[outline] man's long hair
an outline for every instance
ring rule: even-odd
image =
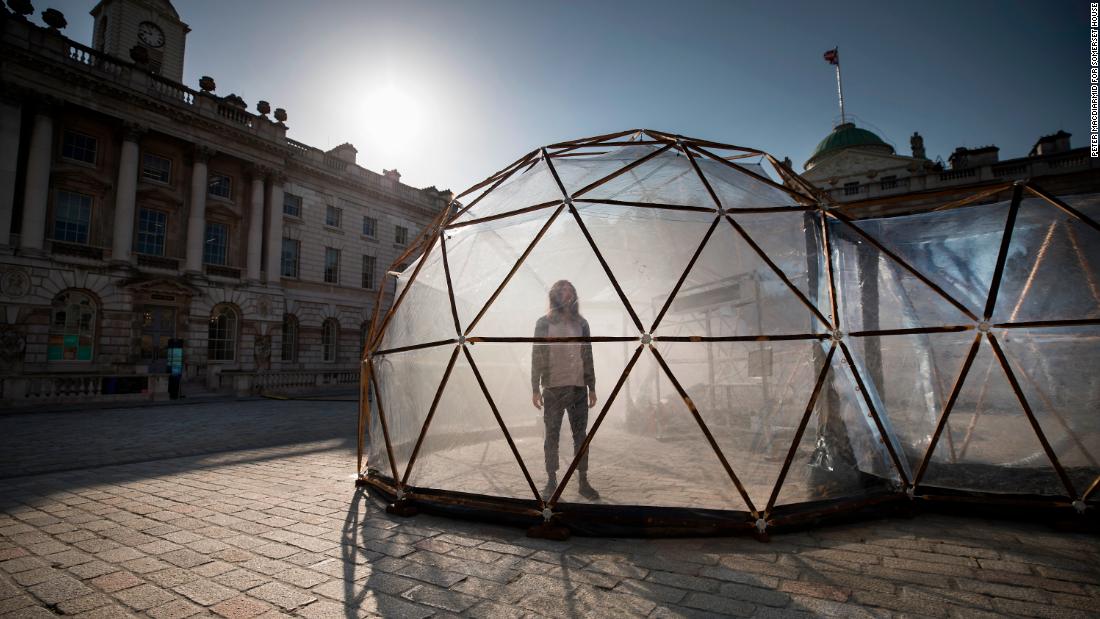
[[[549,310],[546,317],[552,322],[557,323],[563,320],[576,320],[580,317],[579,310],[579,301],[575,288],[569,280],[559,280],[553,284],[549,292]],[[569,301],[565,300],[567,296],[572,298]]]

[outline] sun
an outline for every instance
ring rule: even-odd
[[[417,97],[412,96],[405,90],[394,84],[388,84],[369,92],[365,98],[366,112],[369,123],[369,130],[375,139],[389,146],[405,142],[419,134],[423,124],[423,106]]]

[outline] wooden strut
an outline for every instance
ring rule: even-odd
[[[837,347],[835,342],[830,346],[822,366],[815,381],[814,386],[793,440],[771,493],[765,509],[765,519],[767,519],[774,507],[790,467],[792,463],[814,409],[821,390],[831,366],[831,362],[834,356]]]
[[[949,325],[945,326],[889,329],[855,331],[848,334],[853,337],[869,337],[939,333],[960,332],[974,329],[975,325]]]
[[[1026,321],[993,324],[992,326],[998,328],[1037,328],[1060,327],[1083,326],[1093,326],[1100,325],[1100,319],[1066,319],[1064,320]]]
[[[812,340],[823,340],[831,338],[829,333],[805,333],[803,334],[755,335],[735,336],[653,336],[653,341],[674,342],[756,342],[779,341]]]
[[[1066,226],[1065,231],[1074,252],[1077,257],[1080,267],[1084,273],[1091,295],[1096,302],[1100,304],[1100,284],[1097,280],[1096,274],[1085,256],[1076,232],[1074,228],[1070,226]]]
[[[1082,497],[1082,501],[1088,501],[1100,486],[1100,476],[1098,476],[1092,483]]]
[[[1100,232],[1100,224],[1083,213],[1067,204],[1061,200],[1029,182],[1025,184],[1026,189],[1031,193],[1041,198],[1053,206],[1059,209],[1099,232]]]
[[[651,137],[662,141],[675,143],[676,141],[689,142],[701,146],[723,150],[727,150],[738,151],[751,154],[755,156],[762,156],[767,154],[765,152],[755,149],[695,138],[677,134],[662,132],[654,130],[644,129],[642,131]]]
[[[371,354],[374,356],[380,356],[430,348],[457,343],[457,339],[451,339],[434,341],[425,343],[378,350]]]
[[[459,228],[488,222],[511,217],[561,205],[561,200],[553,200],[522,208],[477,218],[451,223],[446,226],[447,231]]]
[[[680,289],[694,266],[697,260],[705,248],[720,220],[720,217],[716,217],[708,228],[688,263],[673,287],[668,297],[655,318],[649,330],[649,333],[654,333],[659,325],[665,314],[673,302]]]
[[[991,345],[998,360],[1038,439],[1064,485],[1071,500],[1077,497],[1072,482],[1059,461],[1040,426],[1013,372],[1009,363],[995,336],[990,332],[986,332],[986,336]]]
[[[823,212],[825,216],[830,217],[842,223],[872,245],[939,295],[958,309],[969,318],[977,322],[979,318],[973,312],[912,266],[906,261],[889,249],[876,239],[854,223],[847,215],[830,210]]]
[[[462,337],[462,331],[459,320],[451,276],[450,272],[446,246],[446,237],[445,232],[440,231],[440,247],[450,308],[457,337]]]
[[[363,465],[365,441],[365,434],[369,431],[369,427],[366,423],[366,419],[369,418],[370,408],[369,394],[370,366],[369,361],[362,361],[360,368],[360,396],[357,429],[357,466],[356,470],[359,475],[363,474],[364,469]]]
[[[980,192],[967,197],[932,209],[927,212],[939,212],[962,207],[1000,193],[1006,190],[1014,187],[1015,183],[1010,182],[997,185],[985,191]]]
[[[811,197],[795,191],[759,174],[731,162],[699,146],[693,144],[688,146],[693,150],[740,173],[750,177],[769,186],[784,192],[794,198],[804,206],[813,206],[817,202]]]
[[[695,155],[685,146],[681,142],[678,147],[685,155],[702,183],[714,202],[716,207],[734,229],[749,245],[760,259],[764,261],[768,266],[808,309],[827,326],[831,326],[821,313],[790,280],[786,275],[759,246],[745,230],[734,220],[729,211],[725,211],[719,198],[695,159]]]
[[[822,249],[826,273],[827,289],[830,301],[831,317],[830,327],[835,330],[841,329],[842,322],[838,302],[838,288],[836,284],[833,265],[832,246],[832,239],[828,224],[825,217],[825,211],[821,210],[819,214],[822,236]]]
[[[489,308],[522,265],[544,235],[565,208],[565,204],[560,204],[558,208],[554,211],[520,256],[501,282],[490,296],[463,333],[465,336],[469,334],[485,315]]]
[[[1014,228],[1022,197],[1022,184],[1015,184],[1011,204],[1007,216],[990,288],[984,312],[984,320],[989,321],[993,315],[1005,266]]]
[[[712,214],[714,213],[715,209],[695,206],[658,203],[652,203],[606,199],[577,198],[573,202],[580,203],[603,204],[615,206],[625,206],[639,208],[676,211],[694,212]]]
[[[510,336],[499,337],[495,336],[473,336],[465,339],[470,343],[561,343],[604,342],[624,342],[639,341],[640,336],[544,336],[540,337]]]
[[[554,173],[554,177],[565,195],[565,199],[581,196],[590,191],[647,162],[659,156],[671,148],[668,144],[650,153],[587,185],[569,195],[562,184],[555,169]]]
[[[856,382],[856,386],[866,405],[879,433],[880,438],[885,446],[904,486],[909,486],[909,478],[906,472],[906,468],[894,447],[892,435],[887,432],[880,415],[876,408],[866,385],[846,343],[841,341],[839,345],[845,359]]]
[[[471,368],[481,390],[494,416],[504,435],[507,442],[523,473],[536,500],[541,502],[542,498],[529,472],[501,415],[467,346],[461,346],[462,350]]]
[[[749,510],[754,520],[759,518],[759,514],[738,476],[736,475],[713,435],[699,413],[692,399],[687,393],[655,347],[649,345],[649,349],[696,421],[729,477],[741,496]]]
[[[414,465],[427,432],[433,419],[443,392],[456,362],[461,345],[456,345],[452,353],[430,407],[423,426],[416,442],[405,471],[401,481],[402,488],[407,484],[411,471]]]
[[[586,454],[589,446],[595,434],[598,430],[610,408],[643,350],[643,345],[639,345],[628,362],[607,398],[600,412],[573,459],[570,465],[554,493],[545,504],[550,507],[556,505],[568,482],[578,466],[581,460]]]
[[[956,402],[975,358],[978,352],[981,341],[981,332],[976,333],[969,351],[960,370],[959,374],[956,378],[947,401],[940,415],[929,444],[912,483],[914,489],[919,485],[923,478],[942,432],[947,423],[948,417]]]
[[[376,373],[371,371],[371,383],[374,387],[379,413],[379,418],[387,453],[395,483],[400,487],[399,477],[398,473],[387,422],[386,417],[382,403],[382,393],[378,387],[377,381],[375,377]]]

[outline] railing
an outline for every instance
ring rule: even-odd
[[[197,92],[181,84],[179,84],[152,74],[150,90],[155,93],[170,99],[176,100],[188,105],[193,105]]]
[[[217,108],[218,115],[231,121],[249,127],[253,127],[253,119],[252,115],[241,109],[236,107],[224,104],[219,104]]]
[[[1077,167],[1082,167],[1086,165],[1089,157],[1083,153],[1071,156],[1048,160],[1047,163],[1048,168],[1053,169],[1059,169]]]
[[[1018,177],[1025,176],[1027,172],[1028,166],[1025,162],[1020,164],[1012,164],[1000,166],[993,166],[992,171],[994,176],[999,178],[1010,177]]]
[[[287,138],[287,145],[294,151],[300,154],[307,154],[314,149],[306,144]]]
[[[945,171],[939,174],[939,179],[942,181],[954,180],[968,178],[972,178],[976,176],[978,172],[978,168],[967,168],[965,169]]]
[[[138,375],[95,374],[31,374],[0,376],[0,399],[7,403],[20,404],[55,403],[54,402],[134,399],[139,400],[151,400],[166,396],[167,392],[168,376],[160,374]]]
[[[244,395],[274,391],[311,390],[328,387],[353,385],[357,384],[360,378],[359,370],[354,368],[335,369],[326,369],[257,371],[225,371],[220,373],[218,387],[222,389],[233,389],[238,395]]]

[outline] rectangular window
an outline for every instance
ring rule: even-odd
[[[407,244],[408,240],[408,228],[403,226],[396,226],[395,231],[395,243],[399,245],[403,245]]]
[[[860,192],[860,184],[857,182],[848,182],[843,185],[844,195],[858,195]]]
[[[295,217],[301,217],[302,203],[302,197],[294,194],[286,193],[284,195],[283,213]]]
[[[89,239],[89,234],[92,197],[82,194],[66,191],[57,191],[54,213],[53,239],[72,243],[87,244]]]
[[[73,131],[67,130],[63,133],[62,156],[67,159],[89,163],[94,165],[96,162],[97,148],[97,140],[90,136]]]
[[[232,195],[232,179],[228,176],[221,174],[210,174],[208,181],[208,195],[227,199],[231,199]]]
[[[167,213],[155,210],[142,208],[139,211],[136,249],[137,253],[156,256],[163,256],[165,252]]]
[[[367,289],[373,289],[374,285],[376,268],[376,256],[364,255],[363,257],[362,272],[362,288]]]
[[[218,223],[207,223],[204,246],[203,259],[205,264],[226,266],[227,262],[227,247],[229,232],[227,224]]]
[[[377,219],[369,216],[364,216],[362,226],[362,234],[367,237],[374,238],[376,237],[377,225]]]
[[[281,276],[295,278],[299,277],[300,241],[283,237],[282,242]]]
[[[166,184],[170,183],[171,175],[171,160],[151,153],[144,153],[142,163],[142,175],[145,179]]]
[[[324,281],[328,283],[339,283],[339,274],[340,250],[333,248],[325,247],[324,274]]]
[[[325,225],[338,228],[340,227],[341,221],[342,210],[330,205],[326,207]]]

